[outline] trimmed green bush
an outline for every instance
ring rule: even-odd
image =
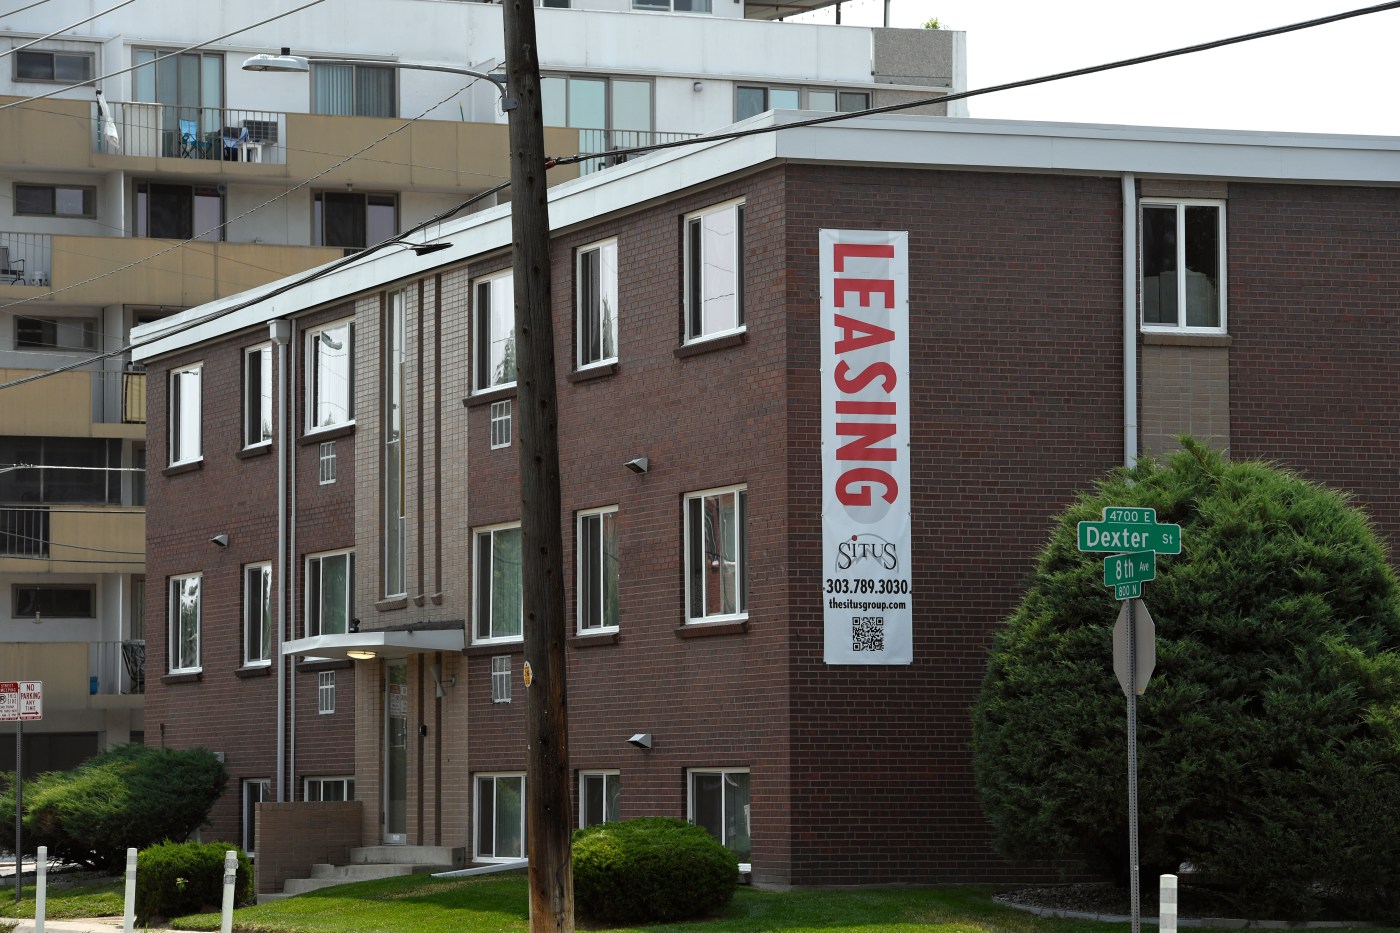
[[[227,783],[227,772],[212,752],[204,749],[164,750],[135,744],[120,746],[96,756],[72,771],[46,773],[24,782],[24,843],[27,852],[40,845],[47,846],[51,857],[107,871],[122,870],[127,847],[143,848],[169,839],[182,840],[199,828]],[[13,772],[3,777],[4,789],[0,793],[0,812],[14,812],[14,777]],[[0,847],[14,845],[14,821],[0,821]]]
[[[738,857],[702,828],[678,819],[657,817],[605,823],[575,831],[572,847],[575,908],[579,915],[596,923],[631,924],[687,920],[715,914],[731,902],[738,879]]]
[[[1013,857],[1075,859],[1126,881],[1128,850],[1125,699],[1112,670],[1111,631],[1119,606],[1103,583],[1103,555],[1078,552],[1076,522],[1100,520],[1105,505],[1154,507],[1159,522],[1182,525],[1183,553],[1157,559],[1157,579],[1143,587],[1157,633],[1157,669],[1138,706],[1140,846],[1143,884],[1189,861],[1233,898],[1241,912],[1260,919],[1305,919],[1325,913],[1350,919],[1377,919],[1400,914],[1400,700],[1400,594],[1382,547],[1365,518],[1345,497],[1274,466],[1255,462],[1227,462],[1187,438],[1184,450],[1165,461],[1114,472],[1057,519],[1024,599],[996,637],[981,694],[973,710],[975,778],[1001,852]]]
[[[252,901],[252,880],[251,863],[242,849],[231,843],[166,842],[138,852],[135,912],[139,922],[148,923],[154,918],[172,918],[222,908],[224,863],[227,850],[237,851],[238,865],[235,887],[235,904],[243,904]]]

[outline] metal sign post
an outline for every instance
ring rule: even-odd
[[[15,817],[15,899],[18,904],[22,898],[22,814],[23,798],[22,725],[24,720],[42,720],[42,681],[24,682],[0,682],[0,721],[14,721],[16,726],[15,784],[16,792]]]
[[[1141,584],[1156,578],[1156,554],[1180,554],[1183,541],[1179,525],[1158,523],[1154,509],[1130,507],[1104,507],[1101,522],[1078,522],[1078,549],[1082,552],[1101,552],[1113,554],[1104,561],[1104,584],[1112,588],[1116,599],[1124,601],[1113,634],[1115,672],[1127,698],[1127,716],[1130,891],[1132,933],[1141,932],[1138,796],[1137,697],[1144,692],[1155,664],[1155,627],[1144,603],[1140,606]]]
[[[22,787],[23,783],[22,772],[22,721],[16,720],[16,742],[15,765],[16,787],[15,828],[15,900],[18,905],[22,899]]]

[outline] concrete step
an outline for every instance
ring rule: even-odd
[[[376,879],[409,874],[413,873],[414,866],[407,864],[356,864],[340,866],[328,864],[318,864],[311,867],[311,880],[333,880],[337,884]]]
[[[466,847],[428,846],[389,846],[381,845],[351,849],[351,862],[357,864],[399,864],[440,866],[445,870],[461,869],[467,865]]]

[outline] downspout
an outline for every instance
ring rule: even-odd
[[[289,540],[289,603],[291,615],[291,625],[294,630],[297,601],[297,569],[299,565],[297,555],[297,491],[295,450],[290,455],[288,534]],[[289,673],[291,684],[288,694],[290,731],[290,761],[288,773],[295,776],[295,743],[296,721],[295,667]],[[299,349],[296,331],[293,327],[289,354],[294,368],[299,364]],[[296,786],[293,780],[288,799],[295,800]],[[296,372],[292,373],[293,392],[296,382]],[[295,429],[293,420],[293,434]]]
[[[287,347],[291,333],[291,321],[286,319],[269,321],[270,338],[278,347],[278,414],[277,535],[276,582],[278,601],[275,642],[273,647],[277,670],[276,738],[276,802],[285,802],[284,767],[285,733],[286,728],[285,691],[286,674],[282,648],[285,637],[287,608],[287,426],[288,396]]]
[[[1123,174],[1122,180],[1123,222],[1122,254],[1123,280],[1123,368],[1124,374],[1123,447],[1124,465],[1130,468],[1136,465],[1138,458],[1137,327],[1137,210],[1135,177],[1131,174]]]

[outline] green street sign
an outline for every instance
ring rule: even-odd
[[[1129,583],[1117,584],[1113,586],[1115,599],[1122,600],[1136,599],[1141,597],[1142,591],[1141,583]]]
[[[1116,587],[1121,584],[1138,584],[1155,579],[1155,551],[1141,551],[1132,553],[1110,556],[1104,560],[1104,585]]]
[[[1082,552],[1125,552],[1150,551],[1161,554],[1179,554],[1181,550],[1181,537],[1180,526],[1175,524],[1150,524],[1105,521],[1097,522],[1078,522],[1078,550]]]
[[[1136,524],[1156,524],[1156,516],[1155,509],[1144,507],[1105,507],[1102,511],[1102,521],[1107,522],[1116,522]]]

